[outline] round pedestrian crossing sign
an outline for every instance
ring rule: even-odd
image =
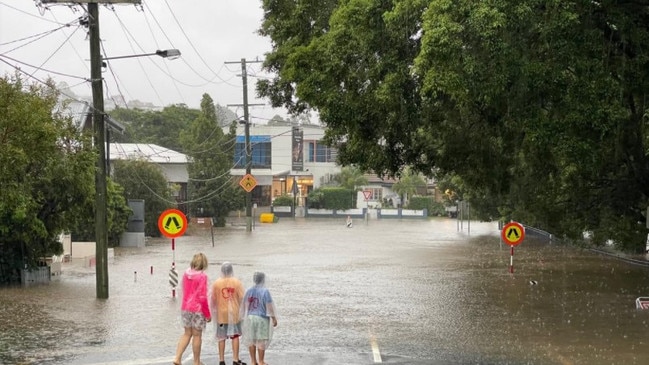
[[[186,216],[180,210],[174,209],[168,209],[163,212],[159,217],[158,222],[158,227],[161,233],[165,236],[169,238],[175,238],[183,235],[186,230],[188,225]]]
[[[525,232],[524,227],[520,224],[516,222],[510,222],[504,226],[501,232],[501,237],[504,242],[511,246],[515,246],[521,243],[525,236]]]

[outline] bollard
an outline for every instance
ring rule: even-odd
[[[175,288],[177,287],[178,283],[178,274],[174,267],[172,267],[169,273],[169,284],[171,285],[172,289],[172,297],[175,298]]]
[[[137,282],[137,271],[134,271],[134,282]]]

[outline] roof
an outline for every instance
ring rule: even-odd
[[[153,144],[123,143],[110,143],[110,160],[127,160],[142,159],[153,163],[162,164],[188,164],[188,159],[186,155],[176,151],[160,146]]]
[[[393,178],[382,178],[380,177],[376,174],[364,174],[364,176],[367,180],[369,185],[370,184],[386,184],[390,186],[399,181]]]

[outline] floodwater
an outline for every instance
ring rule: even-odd
[[[214,247],[208,230],[177,238],[173,252],[170,239],[151,239],[145,248],[116,249],[116,256],[109,264],[110,299],[96,300],[94,268],[85,268],[76,263],[64,264],[64,273],[47,285],[0,289],[0,364],[169,364],[181,331],[179,323],[179,298],[173,298],[167,275],[174,260],[181,275],[195,252],[202,251],[210,258],[209,279],[217,279],[221,261],[232,261],[236,275],[248,288],[254,271],[264,271],[279,313],[274,341],[267,355],[269,363],[279,365],[272,354],[293,354],[303,364],[369,364],[373,362],[435,364],[649,364],[649,311],[635,310],[635,297],[649,296],[649,269],[575,248],[526,240],[513,251],[514,274],[509,274],[510,248],[500,242],[496,223],[471,222],[470,235],[465,221],[462,233],[453,219],[354,222],[354,228],[345,228],[345,221],[284,219],[275,224],[257,224],[252,234],[239,227],[215,230]],[[214,330],[210,327],[204,338],[204,356],[215,356]],[[330,360],[307,361],[309,357],[321,359],[323,354]],[[358,357],[368,361],[339,360]],[[242,349],[242,359],[247,360],[247,351]]]

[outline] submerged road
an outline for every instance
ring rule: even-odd
[[[64,264],[64,274],[46,286],[0,289],[0,364],[170,364],[180,332],[179,298],[172,298],[167,276],[173,259],[182,274],[194,252],[204,252],[210,261],[209,279],[217,279],[221,261],[232,261],[235,274],[248,288],[254,271],[264,271],[278,309],[278,326],[266,360],[271,365],[298,363],[304,365],[327,364],[649,364],[649,312],[635,310],[634,298],[649,295],[649,269],[578,249],[526,240],[514,250],[514,274],[509,274],[510,248],[500,243],[497,223],[471,222],[471,232],[458,232],[456,221],[444,218],[427,221],[416,220],[355,222],[353,228],[346,228],[344,221],[283,219],[274,224],[257,224],[253,233],[237,227],[215,230],[214,247],[208,230],[179,238],[172,253],[170,239],[150,239],[145,248],[119,249],[109,265],[110,299],[96,300],[94,268],[82,268],[78,263]],[[203,338],[203,361],[206,365],[219,363],[213,327],[209,328]],[[183,364],[191,364],[191,351],[187,349]],[[247,349],[242,349],[240,358],[249,363]],[[226,360],[229,365],[232,360],[228,342]]]

